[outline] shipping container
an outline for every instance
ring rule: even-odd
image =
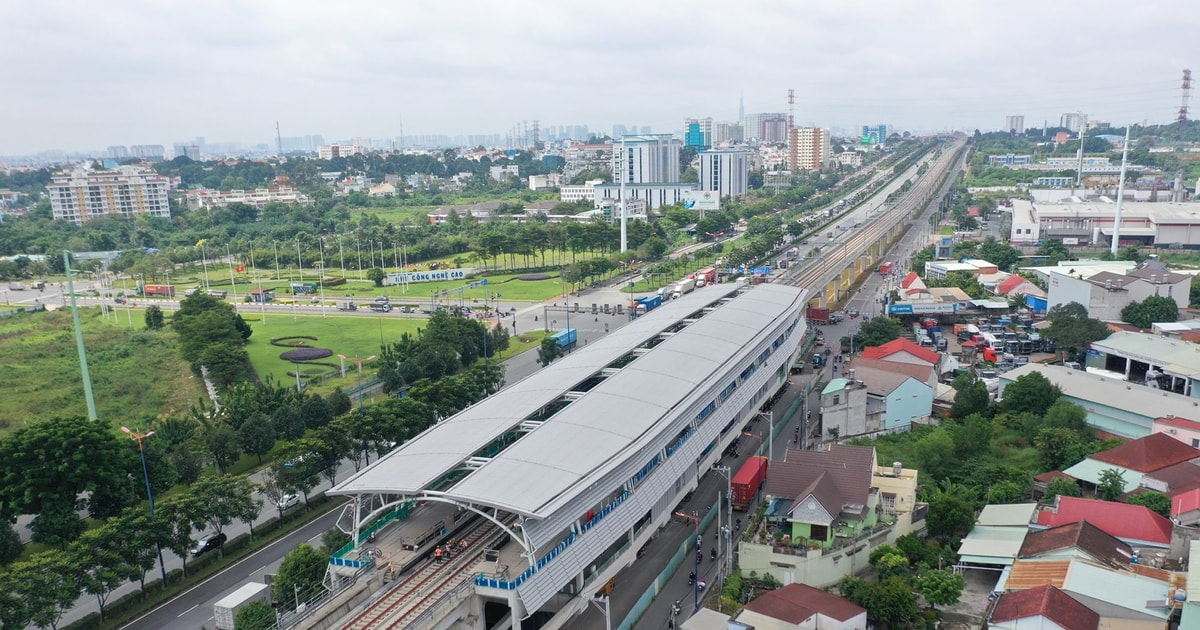
[[[731,480],[732,500],[732,508],[739,510],[745,510],[755,499],[768,472],[768,461],[766,457],[760,456],[753,456],[747,460]]]

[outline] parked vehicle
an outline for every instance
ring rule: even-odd
[[[706,285],[711,285],[716,283],[716,271],[714,267],[709,267],[704,269],[703,269],[697,273],[696,282],[696,287],[702,287]]]
[[[9,291],[21,291],[26,289],[26,287],[23,283],[17,282],[13,282],[9,284]]]
[[[881,275],[886,275],[891,273],[893,269],[893,262],[884,262],[879,266],[878,271]]]
[[[811,322],[823,324],[828,324],[831,320],[829,309],[825,308],[809,307],[806,310],[806,319]]]
[[[768,472],[768,460],[762,456],[755,456],[748,459],[731,480],[732,492],[732,508],[739,510],[745,510],[754,500]]]
[[[222,548],[228,537],[223,533],[219,534],[210,534],[200,539],[192,550],[192,556],[197,557],[212,550]]]
[[[152,296],[175,297],[175,287],[172,285],[147,284],[142,287],[142,292],[144,296]]]
[[[672,299],[676,299],[693,291],[696,287],[696,280],[686,279],[676,285],[672,293]]]
[[[300,497],[295,494],[287,494],[282,496],[277,504],[277,508],[282,511],[300,505]]]
[[[635,299],[631,306],[634,311],[633,316],[638,317],[662,305],[663,297],[656,295],[650,296],[643,296]]]
[[[214,615],[215,627],[219,630],[234,630],[237,611],[247,604],[258,601],[270,601],[270,588],[267,584],[258,582],[249,582],[219,601],[214,606]]]

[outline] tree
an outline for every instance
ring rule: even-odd
[[[1142,329],[1151,328],[1154,323],[1174,322],[1178,320],[1178,306],[1172,298],[1157,295],[1153,295],[1140,302],[1130,302],[1121,312],[1121,320]]]
[[[70,546],[68,557],[74,563],[77,574],[81,576],[83,590],[96,598],[102,621],[105,617],[107,599],[115,589],[122,585],[133,572],[133,568],[127,565],[118,550],[125,542],[124,537],[126,533],[119,530],[110,523],[99,528],[86,531]]]
[[[1022,503],[1027,499],[1029,492],[1029,488],[1011,480],[1004,480],[992,485],[988,490],[987,498],[988,504],[1001,504]]]
[[[261,465],[263,456],[270,452],[276,441],[275,430],[268,419],[260,417],[243,423],[238,433],[242,450],[247,453],[257,456],[259,464]]]
[[[351,536],[345,533],[337,527],[330,527],[322,536],[322,544],[320,550],[321,554],[327,556],[331,556],[352,540]]]
[[[943,485],[934,489],[929,497],[926,522],[929,535],[946,540],[962,536],[969,532],[974,523],[974,496],[966,487],[948,482],[943,482]]]
[[[276,612],[268,602],[260,600],[248,603],[238,608],[235,618],[234,630],[268,630],[276,625]]]
[[[1067,428],[1052,426],[1045,426],[1038,431],[1033,441],[1034,446],[1037,449],[1040,467],[1047,471],[1062,470],[1075,464],[1087,457],[1089,450],[1077,432]]]
[[[995,430],[995,426],[991,419],[979,413],[975,413],[955,422],[947,423],[947,427],[955,444],[955,453],[962,461],[970,461],[976,456],[987,451],[990,447]]]
[[[383,269],[376,267],[372,267],[366,271],[366,277],[373,282],[376,287],[382,287],[383,283],[386,278],[386,274]]]
[[[195,522],[203,520],[201,515],[197,513],[198,505],[189,495],[181,494],[168,497],[156,503],[157,515],[164,525],[164,537],[163,546],[175,553],[183,561],[183,574],[186,575],[187,563],[195,541],[192,537]]]
[[[956,391],[954,402],[951,408],[950,415],[954,418],[965,418],[974,414],[981,414],[987,411],[991,399],[985,383],[981,380],[969,374],[963,374],[954,379],[952,386]]]
[[[966,585],[965,577],[960,573],[956,573],[949,569],[931,569],[922,574],[918,579],[917,583],[923,597],[931,608],[938,606],[950,606],[958,602]]]
[[[1123,472],[1117,469],[1109,469],[1101,470],[1099,477],[1099,483],[1097,487],[1098,494],[1102,500],[1109,501],[1114,501],[1125,492],[1125,482]]]
[[[897,577],[890,577],[876,584],[869,599],[870,606],[866,606],[869,615],[878,622],[890,627],[902,625],[914,617],[918,613],[917,596],[912,587],[907,580]]]
[[[1001,270],[1011,270],[1016,264],[1022,255],[1021,251],[1009,245],[1002,243],[993,236],[987,236],[979,246],[978,253],[981,258],[996,265]]]
[[[864,322],[855,337],[855,346],[861,348],[879,346],[899,338],[903,331],[903,326],[898,319],[883,317],[876,317]]]
[[[271,504],[276,506],[281,521],[283,517],[283,508],[280,501],[289,492],[280,481],[278,473],[274,467],[269,467],[261,472],[261,481],[258,486],[257,492],[265,497]]]
[[[1170,518],[1172,509],[1171,500],[1168,496],[1161,492],[1155,491],[1148,491],[1132,495],[1126,499],[1127,503],[1146,507],[1157,513],[1165,518]]]
[[[1018,378],[1005,387],[1001,406],[1002,410],[1010,414],[1029,413],[1043,416],[1049,407],[1062,396],[1060,389],[1039,372],[1032,372]]]
[[[205,443],[212,456],[218,475],[227,470],[230,465],[236,462],[241,455],[241,445],[239,437],[234,431],[226,426],[222,425],[214,429],[206,439]]]
[[[537,362],[543,367],[547,366],[556,359],[562,356],[562,349],[557,340],[551,337],[547,337],[542,340],[538,350],[538,357]]]
[[[1107,338],[1111,333],[1104,322],[1089,317],[1085,307],[1075,301],[1064,305],[1057,305],[1049,309],[1046,319],[1052,323],[1044,332],[1045,337],[1053,341],[1060,349],[1070,351],[1074,356],[1087,349],[1089,343]]]
[[[955,454],[955,444],[946,427],[936,427],[929,430],[915,442],[913,449],[919,463],[918,469],[929,478],[936,479],[945,479],[949,477],[951,472],[960,464]]]
[[[329,559],[306,543],[302,543],[286,555],[279,568],[273,584],[273,600],[280,603],[293,603],[298,598],[303,602],[311,598],[321,588]]]
[[[64,549],[68,543],[75,539],[86,530],[86,524],[83,520],[75,511],[73,502],[63,502],[47,503],[30,524],[32,542],[39,543]]]
[[[25,603],[30,618],[33,624],[40,627],[55,627],[65,611],[73,606],[82,592],[82,577],[67,552],[58,550],[48,550],[35,555],[31,560],[16,563],[8,570],[17,578],[13,581],[19,588],[18,593]]]
[[[1071,258],[1071,254],[1061,239],[1056,238],[1052,238],[1044,241],[1042,245],[1036,252],[1038,256],[1045,256],[1048,260],[1043,264],[1053,265]]]
[[[220,534],[225,526],[229,525],[233,520],[241,520],[251,525],[250,532],[253,537],[252,523],[262,509],[262,502],[253,498],[256,488],[255,484],[246,476],[220,475],[203,475],[191,488],[188,499],[194,503],[190,512],[196,529],[211,528],[214,533]]]
[[[6,521],[0,524],[0,565],[7,565],[19,558],[24,548],[19,535],[10,523]]]
[[[1048,427],[1065,428],[1075,432],[1086,441],[1091,439],[1091,432],[1086,423],[1087,411],[1081,406],[1064,399],[1060,398],[1047,409],[1043,417],[1042,427]]]
[[[150,305],[145,312],[144,317],[146,328],[153,330],[159,330],[163,328],[165,323],[163,311],[158,305]]]
[[[1073,479],[1065,477],[1057,477],[1049,482],[1041,499],[1042,503],[1052,503],[1057,496],[1081,497],[1082,493],[1078,483]]]

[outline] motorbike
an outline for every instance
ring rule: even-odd
[[[688,586],[692,586],[695,582],[696,577],[694,572],[690,572],[689,577]]]

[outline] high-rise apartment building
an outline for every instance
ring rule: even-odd
[[[831,160],[832,153],[830,135],[828,129],[812,127],[798,127],[790,130],[788,148],[788,159],[789,167],[794,170],[807,170],[811,171],[820,170]]]
[[[669,134],[652,134],[650,135],[625,136],[619,141],[613,142],[613,171],[615,183],[653,183],[680,182],[680,158],[681,142]]]
[[[355,154],[360,154],[364,153],[364,148],[360,145],[345,145],[333,144],[331,145],[325,145],[317,147],[318,158],[327,160],[339,157],[344,157]]]
[[[1088,119],[1087,115],[1080,112],[1064,113],[1061,117],[1060,122],[1060,126],[1065,128],[1074,133],[1077,133],[1086,128]]]
[[[864,144],[872,143],[879,144],[885,143],[890,134],[890,129],[889,125],[883,124],[865,125],[862,128],[862,138]],[[868,138],[873,138],[873,142],[868,142]]]
[[[1006,117],[1004,131],[1013,132],[1017,134],[1024,134],[1025,130],[1024,115],[1010,115]]]
[[[764,144],[782,144],[787,142],[787,113],[755,113],[745,115],[743,122],[744,138],[748,141],[758,141]]]
[[[129,152],[126,146],[120,145],[116,145],[107,147],[107,156],[114,159],[124,159],[129,157]]]
[[[715,124],[712,141],[714,145],[719,145],[725,143],[743,142],[745,138],[744,133],[744,129],[741,123],[735,123],[721,122]]]
[[[53,217],[80,224],[93,218],[110,216],[125,217],[144,215],[170,218],[168,195],[169,180],[149,169],[133,166],[123,166],[113,170],[93,170],[79,169],[54,175],[46,190],[51,200]]]
[[[129,152],[131,156],[145,159],[156,160],[162,160],[165,156],[165,148],[161,145],[130,145]]]
[[[743,150],[710,150],[699,153],[700,166],[699,168],[700,190],[717,192],[721,198],[730,197],[742,197],[746,195],[748,187],[748,152]]]

